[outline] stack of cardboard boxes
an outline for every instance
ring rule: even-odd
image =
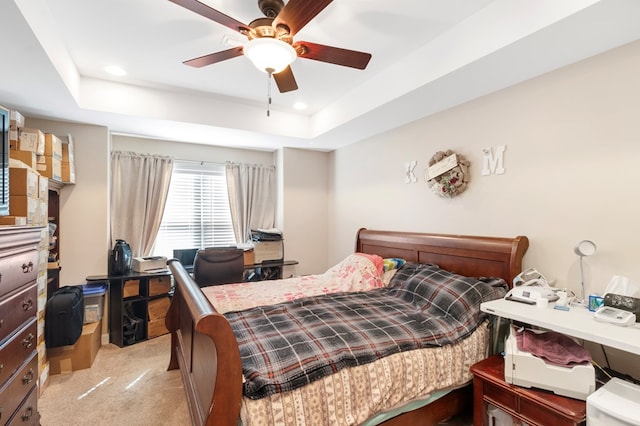
[[[10,130],[10,146],[9,155],[10,159],[9,182],[9,210],[10,216],[0,218],[0,224],[7,225],[46,225],[48,218],[48,177],[40,175],[37,170],[37,156],[39,152],[44,153],[45,138],[43,133],[38,130],[24,128],[24,118],[18,111],[11,111]]]
[[[46,349],[44,334],[45,309],[47,298],[47,273],[49,246],[49,231],[48,227],[49,213],[48,208],[50,180],[65,183],[75,183],[75,171],[73,163],[73,149],[71,137],[66,137],[64,141],[52,134],[47,134],[37,129],[24,128],[24,117],[17,111],[10,112],[9,188],[9,216],[0,216],[0,225],[24,225],[43,226],[39,249],[37,284],[38,291],[37,312],[38,323],[37,336],[39,392],[44,391],[50,371],[50,364]]]

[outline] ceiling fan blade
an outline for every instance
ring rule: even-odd
[[[273,77],[277,85],[280,92],[283,93],[295,90],[299,89],[298,88],[296,81],[290,66],[287,66],[284,70],[276,74],[273,74]]]
[[[197,0],[168,0],[174,3],[194,12],[200,15],[216,22],[242,34],[246,34],[251,31],[250,27],[237,20],[222,13]]]
[[[298,56],[301,58],[311,59],[334,64],[364,70],[372,56],[371,54],[362,52],[345,49],[329,46],[302,41],[303,42],[297,42],[292,46],[299,52]]]
[[[243,55],[243,46],[239,46],[231,49],[226,50],[206,55],[196,58],[182,62],[186,65],[198,68],[213,64],[219,62],[239,56]]]
[[[298,32],[312,19],[322,11],[333,0],[289,0],[288,2],[274,20],[273,25],[274,29],[278,24],[283,24],[289,27],[291,36],[295,35]]]

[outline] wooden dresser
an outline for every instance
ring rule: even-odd
[[[0,227],[0,423],[10,425],[38,425],[40,418],[37,408],[38,392],[37,388],[38,370],[37,341],[37,302],[38,295],[37,282],[39,254],[37,249],[41,239],[41,227]]]

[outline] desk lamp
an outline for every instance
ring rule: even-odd
[[[578,303],[586,306],[585,291],[584,279],[583,264],[583,257],[593,255],[596,251],[596,244],[589,240],[581,240],[574,248],[574,252],[579,256],[580,260],[581,287],[581,299]]]

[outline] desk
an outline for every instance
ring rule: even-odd
[[[623,327],[607,323],[598,322],[593,319],[594,313],[589,311],[586,307],[573,306],[567,311],[553,309],[553,302],[546,308],[501,299],[481,303],[481,311],[505,318],[518,321],[578,338],[622,350],[633,354],[640,355],[640,323],[627,327]]]
[[[245,274],[245,281],[258,281],[269,280],[282,279],[282,271],[285,266],[290,266],[297,265],[299,261],[293,260],[276,260],[272,261],[264,261],[260,263],[252,264],[244,266]]]

